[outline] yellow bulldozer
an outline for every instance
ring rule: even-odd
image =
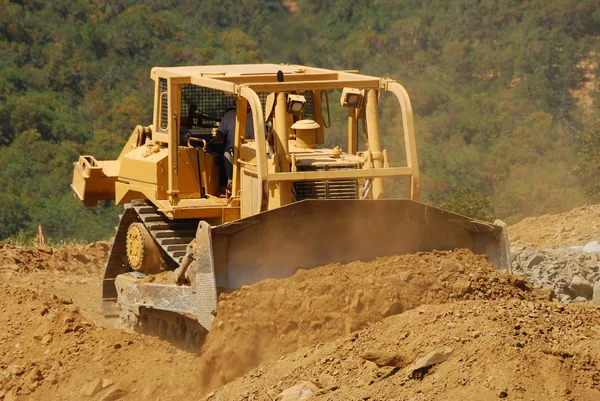
[[[355,71],[340,71],[296,65],[259,64],[255,65],[221,65],[153,68],[154,100],[152,125],[136,127],[116,160],[100,161],[89,155],[81,156],[74,166],[72,188],[77,198],[86,206],[95,206],[99,200],[113,200],[124,208],[104,274],[102,302],[107,323],[115,327],[146,329],[196,343],[211,326],[217,307],[217,294],[268,278],[289,278],[299,268],[307,269],[330,263],[372,259],[386,255],[464,248],[486,255],[497,268],[509,268],[510,263],[505,226],[476,220],[419,203],[419,178],[412,109],[407,92],[396,80],[363,75]],[[379,115],[383,99],[392,99],[401,118],[386,116],[387,138],[403,146],[406,153],[395,158],[382,148]],[[384,184],[394,179],[406,182],[406,199],[388,199]],[[333,115],[345,130],[330,133]],[[403,160],[403,165],[394,166],[392,160]],[[339,103],[328,100],[339,95]]]

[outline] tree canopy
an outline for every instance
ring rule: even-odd
[[[600,33],[600,4],[595,0],[460,0],[456,1],[422,0],[231,1],[115,0],[0,0],[0,131],[0,240],[23,232],[32,236],[41,223],[47,236],[55,240],[69,239],[92,240],[110,237],[120,211],[108,202],[90,210],[79,205],[70,192],[72,164],[80,154],[91,154],[100,159],[116,157],[136,124],[148,125],[152,114],[152,85],[148,75],[152,66],[272,62],[298,63],[336,69],[357,69],[366,74],[396,78],[407,88],[413,103],[424,199],[435,204],[453,205],[453,200],[484,199],[487,214],[513,222],[525,216],[566,210],[585,202],[584,188],[589,186],[598,170],[579,168],[581,175],[571,174],[580,157],[578,153],[598,117],[598,48]],[[382,130],[397,116],[383,109]],[[400,143],[387,141],[390,152],[399,150]]]

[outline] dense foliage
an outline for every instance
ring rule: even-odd
[[[148,77],[151,66],[229,63],[287,62],[343,69],[358,69],[365,74],[395,77],[409,89],[415,111],[424,199],[441,205],[467,189],[478,199],[490,199],[496,216],[512,222],[526,215],[560,211],[584,202],[582,187],[591,178],[570,174],[577,159],[578,134],[591,127],[599,115],[597,108],[598,38],[600,34],[600,4],[595,0],[458,0],[412,0],[236,1],[151,0],[143,2],[116,0],[0,0],[0,239],[16,235],[21,231],[32,235],[41,223],[47,236],[55,240],[70,238],[90,240],[110,236],[119,211],[109,203],[90,210],[79,205],[69,192],[72,164],[80,154],[94,154],[98,159],[115,157],[135,125],[150,122],[152,85]],[[394,139],[384,143],[392,151],[400,146]],[[382,116],[382,129],[390,125]],[[383,116],[394,114],[384,109]]]
[[[574,170],[575,173],[586,178],[585,193],[592,201],[596,202],[600,201],[600,183],[597,178],[600,177],[600,119],[593,126],[582,132],[579,138],[579,150],[577,164]]]

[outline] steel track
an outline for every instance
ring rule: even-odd
[[[178,267],[185,253],[187,245],[195,236],[199,220],[194,219],[182,220],[169,220],[152,205],[145,201],[135,201],[124,206],[124,212],[120,217],[120,223],[116,228],[116,232],[105,268],[102,299],[106,325],[112,327],[157,336],[168,341],[181,348],[191,351],[197,351],[207,332],[195,319],[181,314],[149,308],[139,308],[139,315],[120,307],[115,286],[115,279],[118,275],[133,272],[127,260],[126,247],[127,230],[130,224],[141,221],[160,247],[164,270],[173,270]]]

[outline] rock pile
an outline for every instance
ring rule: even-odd
[[[554,249],[550,248],[542,249],[533,248],[522,245],[515,246],[511,248],[513,271],[526,277],[534,287],[544,287],[552,289],[557,300],[565,303],[576,302],[583,302],[593,300],[600,304],[600,258],[598,242],[594,241],[582,246]]]

